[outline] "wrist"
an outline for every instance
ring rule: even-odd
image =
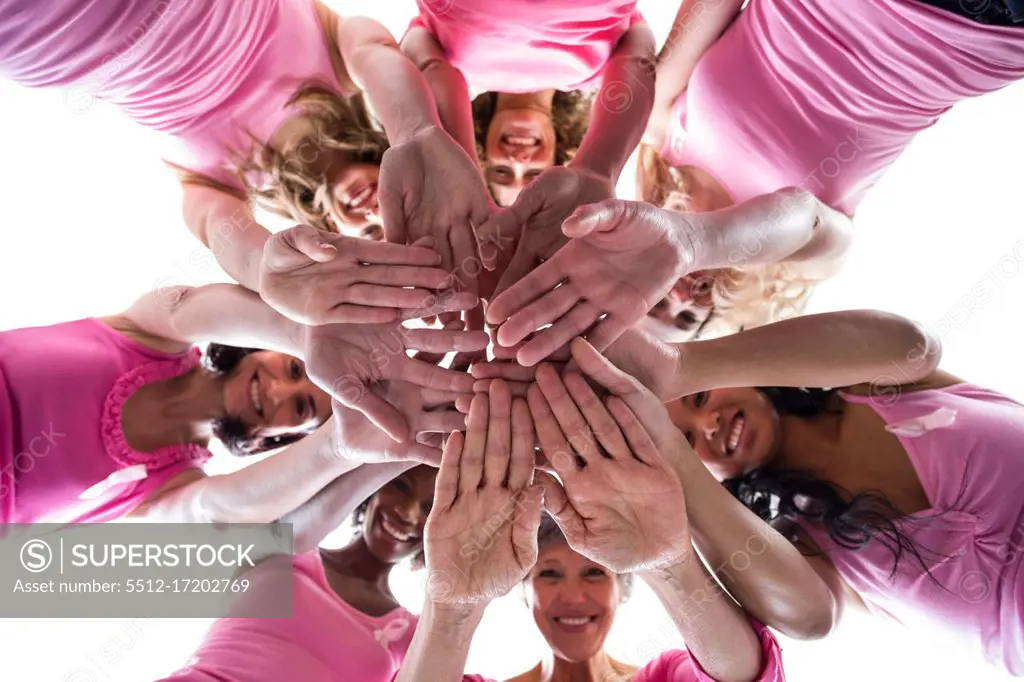
[[[411,143],[417,139],[431,134],[437,131],[443,132],[439,121],[434,121],[424,118],[419,118],[400,124],[393,137],[389,136],[392,146]]]
[[[433,631],[453,636],[471,636],[482,618],[487,602],[468,604],[453,604],[434,601],[430,596],[429,575],[428,577],[427,595],[422,615],[423,622]]]
[[[699,559],[693,549],[692,544],[688,541],[679,555],[670,561],[659,567],[638,572],[639,576],[649,585],[653,587],[657,584],[669,584],[678,583],[692,568]]]

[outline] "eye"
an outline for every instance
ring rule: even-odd
[[[308,404],[306,400],[301,397],[295,398],[296,408],[296,413],[300,421],[304,421],[307,417],[307,410]]]
[[[300,191],[298,198],[299,202],[302,206],[309,207],[313,206],[315,195],[313,191],[308,189],[304,189]]]
[[[510,168],[499,166],[495,166],[490,169],[489,174],[493,180],[500,182],[509,182],[514,176]]]
[[[608,577],[607,572],[602,569],[595,567],[591,567],[584,570],[583,575],[584,578],[593,580],[596,579],[603,579]]]
[[[545,579],[552,579],[552,580],[561,578],[562,576],[560,572],[554,569],[543,569],[537,573],[537,577]]]
[[[707,391],[702,391],[694,395],[694,405],[698,408],[702,407],[706,404],[707,400]]]
[[[292,379],[296,381],[303,377],[303,370],[300,364],[297,359],[292,359],[289,364],[289,373]]]
[[[535,170],[530,170],[525,173],[526,177],[532,181],[534,179],[540,175],[543,171],[539,169],[533,169]]]
[[[693,447],[695,442],[694,440],[694,436],[693,432],[688,430],[684,434],[687,441],[691,448]]]
[[[392,482],[392,486],[397,490],[403,493],[408,494],[412,493],[412,489],[406,480],[402,478],[398,478]]]
[[[676,324],[682,329],[690,329],[697,323],[698,319],[695,313],[686,309],[675,316]]]

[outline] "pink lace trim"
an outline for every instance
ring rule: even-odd
[[[144,465],[149,472],[183,461],[204,462],[212,455],[205,447],[193,444],[167,446],[156,451],[147,453],[137,451],[127,443],[122,426],[122,412],[126,401],[143,385],[176,377],[192,370],[198,363],[201,353],[199,348],[193,347],[188,353],[180,357],[146,363],[125,373],[117,380],[105,399],[101,424],[101,432],[106,451],[112,458],[124,467]]]

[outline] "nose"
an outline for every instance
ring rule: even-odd
[[[716,436],[721,426],[721,413],[717,410],[710,410],[701,416],[700,429],[704,432],[706,439],[711,440]]]
[[[563,582],[559,597],[563,603],[573,605],[582,604],[587,601],[586,595],[579,581],[570,579]]]
[[[279,419],[283,418],[290,425],[298,425],[303,419],[292,409],[279,410],[282,405],[288,406],[303,388],[301,382],[285,381],[273,377],[268,383],[266,390],[266,394],[272,406],[273,414]]]
[[[403,522],[416,529],[420,529],[425,520],[425,515],[421,506],[416,500],[408,500],[407,502],[397,505],[394,509],[395,513]]]

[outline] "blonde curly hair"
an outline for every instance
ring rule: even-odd
[[[693,338],[713,338],[803,314],[817,279],[805,276],[795,266],[780,264],[725,268],[705,273],[703,285],[711,287],[712,313],[697,330]],[[638,153],[637,184],[637,196],[640,200],[665,209],[686,212],[706,210],[694,196],[690,189],[693,183],[686,167],[677,167],[669,165],[651,145],[641,144]]]

